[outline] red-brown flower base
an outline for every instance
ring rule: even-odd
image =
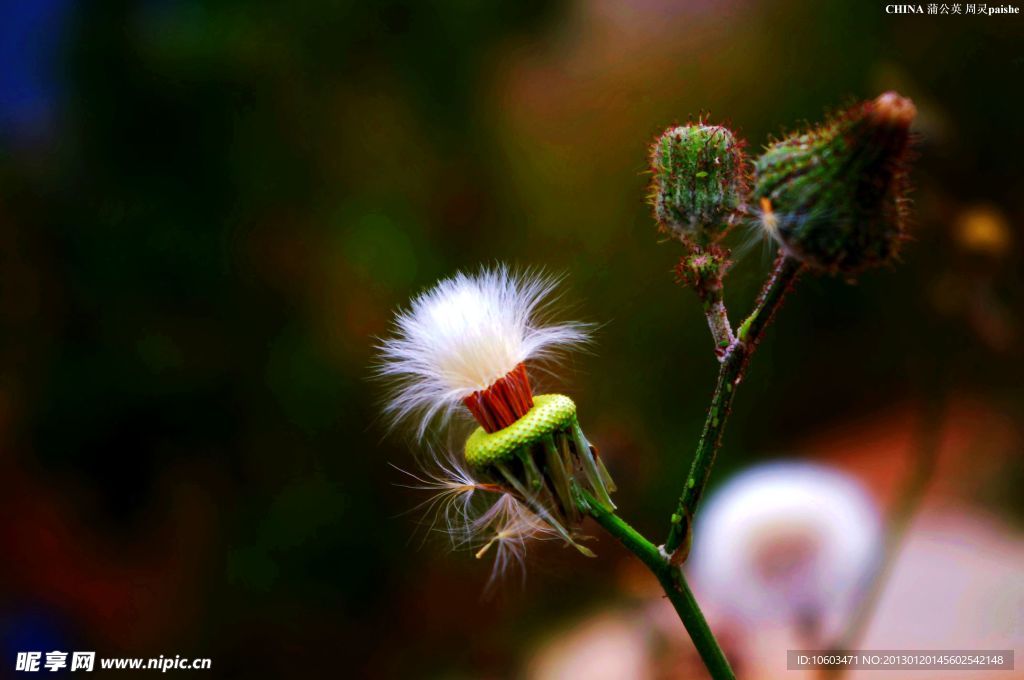
[[[534,406],[532,391],[524,364],[520,363],[514,369],[485,389],[479,390],[462,401],[487,433],[495,432],[512,424],[527,413]]]

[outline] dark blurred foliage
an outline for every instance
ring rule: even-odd
[[[481,599],[488,566],[423,537],[414,508],[421,498],[392,466],[415,467],[404,436],[386,433],[377,413],[382,391],[369,380],[373,338],[386,333],[392,309],[442,274],[498,260],[564,271],[573,315],[603,324],[595,354],[575,358],[558,386],[576,397],[588,428],[615,470],[623,512],[651,536],[659,535],[683,477],[716,368],[694,296],[672,284],[675,244],[660,243],[644,202],[646,143],[665,126],[705,110],[730,119],[756,150],[769,136],[891,86],[914,98],[921,109],[916,232],[899,267],[866,275],[856,286],[836,279],[809,280],[787,305],[761,351],[738,403],[716,480],[751,460],[791,452],[814,431],[935,394],[966,395],[1010,416],[1020,413],[1021,180],[1022,20],[1014,17],[894,17],[861,2],[668,3],[416,2],[21,2],[3,1],[0,95],[0,413],[6,493],[1,631],[103,654],[212,656],[216,677],[295,677],[297,672],[389,677],[501,677],[515,674],[527,647],[559,623],[615,596],[616,547],[603,540],[593,562],[549,548],[536,551],[525,587],[513,577],[493,600]],[[738,263],[727,293],[735,318],[749,305],[771,257],[754,232],[737,235]],[[1003,246],[977,253],[957,240],[958,215],[974,205],[993,205],[1004,230]],[[993,492],[1005,514],[1020,518],[1019,494]],[[1008,489],[1020,482],[1020,465],[1000,476]],[[4,656],[19,648],[5,632]]]

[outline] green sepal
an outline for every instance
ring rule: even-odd
[[[576,406],[569,397],[558,394],[534,396],[534,407],[512,425],[492,433],[488,433],[482,428],[477,428],[468,439],[465,448],[465,459],[470,465],[479,468],[501,461],[508,461],[515,457],[519,449],[541,442],[545,436],[570,427],[576,422]]]

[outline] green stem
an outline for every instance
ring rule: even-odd
[[[580,489],[581,509],[589,514],[627,549],[639,558],[657,578],[681,620],[709,672],[714,680],[734,679],[735,675],[701,611],[679,567],[670,564],[657,547],[614,513],[606,509],[590,493]]]
[[[698,291],[711,334],[715,344],[715,354],[722,362],[729,349],[734,343],[735,339],[724,301],[724,292],[720,276],[716,281],[712,281],[698,286]]]
[[[687,557],[691,538],[693,518],[707,485],[736,391],[748,362],[760,339],[788,291],[804,266],[793,258],[780,254],[776,260],[773,272],[764,284],[753,311],[741,325],[721,364],[716,385],[703,429],[686,483],[675,512],[672,516],[670,530],[664,548],[676,565],[682,563]]]

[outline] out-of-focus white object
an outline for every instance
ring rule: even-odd
[[[697,514],[694,542],[688,563],[692,579],[704,602],[728,617],[759,626],[795,627],[814,640],[834,635],[848,615],[859,588],[879,557],[882,537],[880,516],[874,503],[855,479],[824,465],[798,462],[774,462],[747,470],[732,479],[710,497]]]
[[[1020,649],[1024,636],[1024,540],[1021,533],[997,518],[980,512],[942,502],[922,507],[904,541],[862,638],[856,649],[946,650],[961,649],[995,650]],[[786,670],[785,650],[798,648],[806,643],[784,629],[766,631],[760,626],[745,631],[739,645],[746,662],[744,677],[753,680],[792,680],[795,672]],[[1024,678],[1018,654],[1017,671],[966,670],[943,672],[892,670],[851,671],[843,677],[852,680],[898,680],[910,677],[991,680],[997,676],[1002,680]],[[665,603],[666,621],[672,608]]]

